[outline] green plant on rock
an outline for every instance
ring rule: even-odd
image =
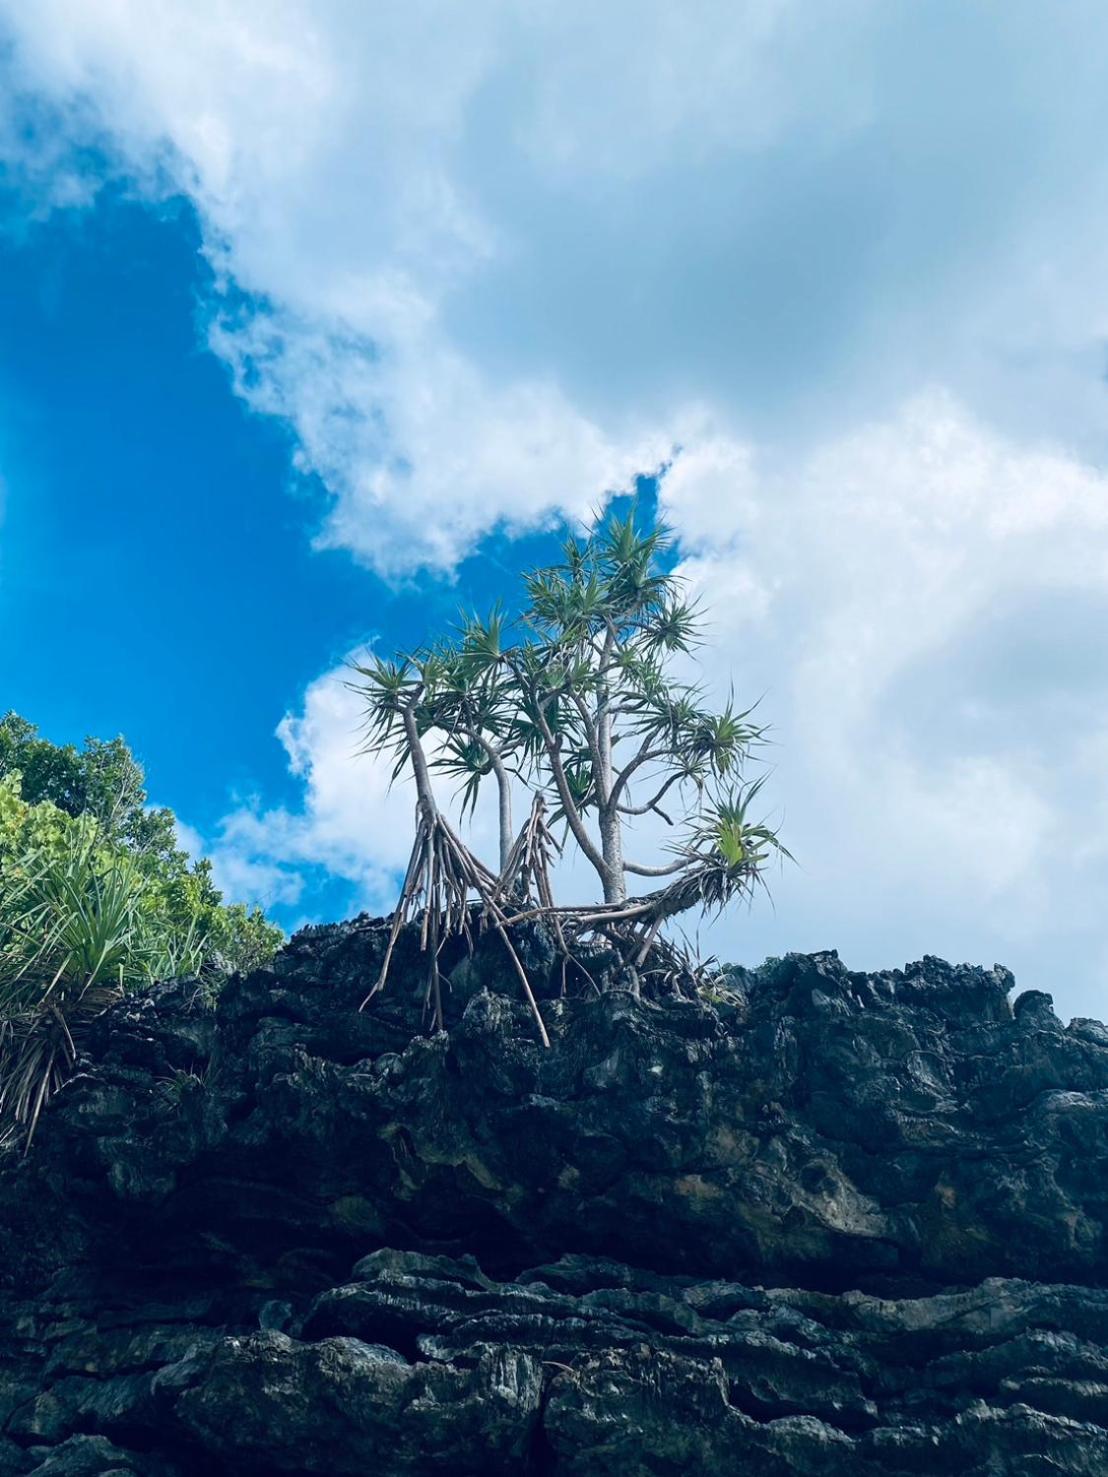
[[[208,992],[231,971],[266,963],[282,940],[281,932],[258,911],[223,904],[207,862],[193,863],[176,845],[172,812],[148,810],[141,773],[121,739],[106,745],[91,740],[83,752],[51,746],[25,721],[11,714],[0,720],[0,1145],[32,1138],[43,1107],[71,1073],[85,1030],[97,1014],[126,994],[173,977],[196,976]],[[19,762],[30,765],[32,780],[29,793]]]
[[[96,825],[73,819],[52,844],[43,845],[0,867],[0,1139],[23,1135],[29,1144],[43,1106],[73,1069],[83,1029],[92,1018],[128,990],[197,967],[202,954],[194,931],[179,937],[150,902],[146,881],[130,859],[99,844]]]
[[[466,616],[457,631],[424,649],[357,665],[352,686],[365,698],[366,750],[392,755],[394,778],[410,773],[416,786],[416,836],[377,990],[383,986],[396,937],[405,922],[419,919],[421,943],[429,958],[429,998],[437,1024],[443,1023],[437,958],[445,942],[490,924],[503,936],[540,1026],[542,1020],[511,940],[511,926],[529,918],[546,919],[569,958],[587,935],[599,935],[617,948],[633,980],[667,922],[692,908],[717,909],[752,894],[771,858],[788,855],[771,827],[750,817],[762,781],[746,782],[744,769],[765,734],[750,709],[709,707],[702,688],[675,677],[672,666],[704,645],[700,615],[668,565],[673,546],[663,528],[640,531],[633,514],[599,521],[587,537],[568,540],[560,562],[525,576],[523,610],[513,621],[498,607],[488,617]],[[475,856],[446,816],[436,796],[435,775],[457,782],[464,815],[487,784],[496,788],[500,852],[495,867]],[[554,899],[550,872],[555,852],[573,844],[596,874],[602,901],[590,906],[558,906]],[[630,851],[636,819],[659,819],[670,835],[664,861],[636,860]],[[512,810],[522,799],[526,818],[517,830]],[[653,889],[633,895],[631,882],[653,880]]]
[[[202,971],[214,977],[265,965],[283,941],[283,934],[259,909],[226,903],[213,881],[211,864],[206,858],[193,862],[177,843],[176,820],[171,810],[149,806],[143,771],[121,737],[107,741],[89,738],[82,747],[55,745],[40,737],[35,726],[11,711],[0,719],[0,785],[7,784],[8,802],[0,795],[0,865],[32,845],[32,832],[65,836],[67,820],[79,818],[94,825],[101,844],[128,858],[147,881],[147,907],[162,914],[180,938],[194,933],[204,939]]]

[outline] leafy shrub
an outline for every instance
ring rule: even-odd
[[[384,986],[394,942],[404,922],[418,919],[429,964],[428,999],[439,1027],[443,1025],[438,957],[447,940],[470,937],[473,922],[500,932],[545,1041],[545,1028],[509,934],[513,924],[539,917],[553,929],[567,963],[580,963],[580,941],[599,935],[618,951],[635,989],[644,983],[641,968],[670,922],[691,910],[716,910],[751,897],[770,863],[789,857],[774,829],[751,813],[763,781],[744,778],[766,731],[730,699],[722,709],[711,708],[701,687],[680,677],[706,642],[701,615],[672,566],[676,551],[664,527],[640,531],[633,508],[626,517],[599,518],[587,536],[568,540],[560,562],[524,575],[524,606],[513,621],[498,607],[486,619],[466,615],[458,629],[426,647],[358,665],[352,685],[365,701],[366,750],[391,757],[394,778],[411,771],[416,795],[416,836],[376,991]],[[495,788],[499,814],[499,855],[496,865],[473,854],[441,810],[432,784],[436,773],[456,780],[465,814],[486,783]],[[569,842],[596,874],[603,900],[595,905],[561,907],[554,900],[551,860]],[[654,816],[671,830],[662,862],[631,859],[636,820]],[[513,820],[513,800],[522,795],[529,807],[521,829]],[[653,879],[652,891],[631,894],[636,879]]]
[[[148,809],[142,773],[122,741],[90,741],[85,750],[59,749],[38,738],[32,726],[11,713],[0,721],[0,1145],[21,1138],[30,1143],[42,1108],[72,1070],[84,1029],[95,1015],[127,993],[147,988],[157,980],[194,974],[212,991],[230,972],[265,964],[283,937],[258,909],[224,905],[205,861],[193,864],[176,845],[173,813]],[[27,761],[34,775],[29,796],[18,761]]]
[[[200,964],[202,952],[195,931],[180,940],[151,901],[147,881],[129,858],[97,843],[96,826],[76,821],[63,831],[61,844],[43,846],[8,860],[0,874],[0,1115],[1,1133],[32,1135],[43,1105],[66,1078],[76,1058],[81,1030],[90,1019],[129,990]]]

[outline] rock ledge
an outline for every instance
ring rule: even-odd
[[[562,1000],[550,951],[536,933],[527,960],[553,1041],[542,1049],[492,942],[453,969],[448,1032],[421,1034],[418,971],[409,949],[371,1011],[357,1012],[381,959],[382,927],[368,920],[300,933],[270,970],[232,981],[212,1012],[185,981],[102,1016],[87,1061],[44,1118],[32,1155],[0,1166],[0,1476],[425,1473],[576,1477],[684,1474],[1108,1474],[1108,1030],[1094,1021],[1059,1022],[1041,991],[1009,1001],[1010,975],[927,959],[902,971],[858,975],[828,952],[735,971],[717,998],[646,1003],[620,991]]]

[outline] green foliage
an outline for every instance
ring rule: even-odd
[[[71,1069],[86,1022],[112,1001],[161,979],[195,975],[211,990],[231,971],[265,964],[281,943],[282,933],[258,911],[224,904],[205,860],[193,865],[176,843],[172,812],[147,809],[142,772],[122,740],[88,742],[83,751],[50,745],[24,720],[11,713],[0,722],[0,1140],[21,1134],[29,1142],[42,1107]],[[28,765],[29,783],[18,764]]]
[[[212,880],[211,865],[205,858],[194,863],[176,843],[176,824],[172,810],[148,806],[143,772],[121,737],[106,741],[89,738],[82,749],[54,745],[39,737],[34,726],[13,712],[0,719],[0,868],[15,863],[19,853],[51,838],[66,850],[76,843],[67,823],[74,819],[95,827],[99,845],[126,858],[143,878],[147,905],[179,938],[194,937],[203,941],[197,973],[225,974],[266,964],[283,941],[282,933],[260,910],[226,904]]]
[[[32,806],[47,800],[70,816],[89,815],[97,821],[106,839],[139,853],[167,860],[177,851],[173,811],[148,807],[143,771],[120,736],[108,741],[89,738],[81,751],[72,745],[58,746],[40,737],[36,727],[13,711],[0,718],[0,776],[18,772],[22,777],[22,795]]]
[[[608,903],[625,899],[628,875],[672,875],[710,860],[734,873],[744,886],[773,853],[784,853],[772,828],[751,819],[749,807],[760,785],[743,785],[743,770],[765,730],[732,701],[714,711],[699,686],[674,678],[671,663],[703,646],[700,614],[666,564],[672,548],[664,528],[641,533],[632,514],[600,523],[587,538],[568,541],[561,562],[525,575],[526,604],[518,621],[511,623],[500,608],[485,619],[468,615],[454,634],[425,649],[357,667],[366,704],[367,748],[391,752],[397,776],[413,762],[413,740],[435,739],[426,764],[458,781],[464,810],[471,809],[488,780],[509,792],[514,780],[548,796],[554,821],[563,824],[598,873]],[[636,864],[624,855],[624,837],[634,817],[653,813],[677,831],[673,864],[660,869]]]
[[[677,675],[704,643],[699,611],[671,570],[672,544],[663,528],[639,531],[633,514],[599,521],[588,537],[567,542],[560,562],[524,576],[524,608],[514,622],[499,607],[486,617],[465,615],[454,632],[426,648],[360,664],[352,686],[364,697],[366,749],[391,756],[394,778],[410,770],[417,785],[417,835],[395,920],[411,916],[421,899],[425,907],[424,940],[448,938],[465,917],[464,900],[475,895],[482,914],[505,933],[515,918],[549,917],[568,956],[573,938],[600,931],[619,949],[634,975],[666,922],[690,908],[715,910],[752,893],[771,861],[788,855],[771,826],[751,813],[762,781],[747,782],[746,769],[766,734],[749,707],[710,705],[704,688]],[[436,773],[456,781],[464,815],[489,783],[496,787],[500,816],[500,860],[497,872],[474,859],[440,814],[432,785]],[[546,817],[594,868],[604,902],[587,908],[560,908],[553,903],[546,859],[553,843]],[[649,866],[626,855],[637,819],[655,816],[670,830],[669,862]],[[522,792],[531,812],[518,836],[512,825],[512,802]],[[629,877],[666,879],[646,895],[628,897]]]
[[[151,903],[144,875],[126,854],[99,844],[96,824],[74,817],[62,831],[63,844],[48,844],[26,853],[0,873],[0,1126],[9,1133],[32,1135],[42,1107],[72,1068],[82,1025],[127,991],[166,976],[196,970],[203,955],[195,931],[180,937]]]

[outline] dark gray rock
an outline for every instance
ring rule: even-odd
[[[1108,1033],[1095,1021],[1062,1025],[1042,991],[1009,1002],[1011,975],[931,960],[881,975],[851,973],[832,952],[732,971],[710,998],[641,1000],[621,989],[562,991],[560,964],[539,930],[520,942],[553,1042],[543,1050],[496,941],[449,960],[448,1033],[425,1034],[417,946],[403,938],[388,989],[359,1013],[381,963],[382,925],[365,921],[301,933],[270,969],[230,982],[213,1012],[187,981],[102,1016],[78,1074],[46,1112],[31,1156],[0,1165],[0,1475],[124,1472],[152,1477],[271,1473],[770,1474],[1108,1474]]]

